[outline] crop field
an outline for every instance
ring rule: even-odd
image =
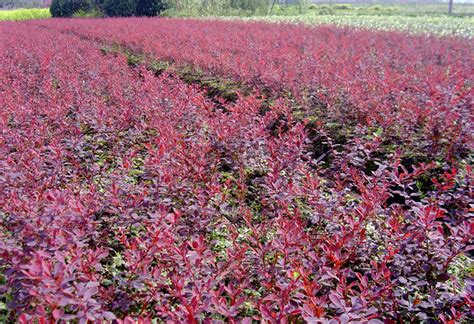
[[[0,322],[39,323],[150,323],[173,322],[201,323],[411,323],[470,323],[473,304],[473,146],[474,43],[469,37],[416,35],[401,32],[251,21],[139,18],[55,19],[0,23]]]
[[[206,19],[219,19],[253,21],[266,21],[276,23],[295,23],[313,26],[328,25],[361,29],[366,29],[388,31],[400,31],[412,34],[428,34],[442,36],[458,36],[470,38],[474,37],[474,4],[465,4],[455,3],[452,15],[447,15],[447,2],[437,4],[421,4],[417,5],[411,4],[385,5],[381,4],[375,5],[327,4],[311,4],[306,6],[300,11],[294,6],[276,6],[270,13],[266,12],[259,15],[246,15],[240,12],[234,13],[208,12],[200,13],[167,11],[165,15],[174,16],[200,16]]]
[[[334,3],[328,2],[319,4],[313,3],[306,5],[306,12],[310,12],[313,14],[331,14],[354,15],[389,15],[418,16],[444,15],[448,13],[448,2],[430,3],[420,1],[416,2],[401,2],[397,3],[393,1],[390,3],[382,3],[375,0],[373,4],[341,3]],[[454,0],[453,9],[453,14],[457,16],[468,16],[474,14],[474,3],[461,3]],[[281,14],[288,13],[295,10],[290,6],[282,6],[275,9],[274,13]]]
[[[474,16],[464,17],[438,16],[414,16],[392,15],[320,15],[304,14],[306,15],[247,17],[244,18],[236,17],[232,19],[256,20],[260,20],[272,22],[295,23],[300,23],[308,25],[330,25],[363,29],[368,29],[386,31],[401,31],[413,34],[429,34],[443,36],[458,36],[470,38],[474,37]]]
[[[52,17],[49,11],[49,8],[41,9],[31,8],[33,9],[27,9],[5,10],[0,10],[0,21],[11,20],[21,20],[40,19]]]

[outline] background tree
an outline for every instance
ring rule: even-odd
[[[105,0],[103,5],[105,14],[108,16],[115,17],[120,16],[127,17],[136,15],[136,11],[137,7],[135,0]]]
[[[71,17],[77,12],[81,10],[88,11],[91,7],[91,3],[87,0],[53,0],[50,9],[51,15],[54,17]]]
[[[166,9],[166,4],[161,0],[136,0],[136,15],[139,16],[155,16],[161,12],[165,9]]]
[[[98,10],[102,12],[104,12],[104,6],[105,0],[91,0],[91,7]]]

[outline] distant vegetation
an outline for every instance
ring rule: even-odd
[[[155,16],[161,13],[166,7],[164,0],[53,0],[51,7],[51,13],[53,17],[89,16],[108,16],[112,17],[123,16]]]
[[[33,8],[31,9],[26,9],[6,10],[0,11],[0,21],[5,20],[17,20],[40,19],[52,17],[48,8]]]
[[[404,30],[412,32],[427,32],[442,35],[460,35],[472,37],[474,13],[474,4],[454,4],[453,17],[447,17],[447,3],[424,4],[318,4],[310,3],[306,0],[296,0],[290,5],[279,5],[267,0],[113,0],[53,0],[50,11],[53,17],[84,17],[147,16],[190,17],[263,17],[267,20],[274,21],[300,22],[312,24],[331,24],[349,26],[374,28],[384,30]],[[27,11],[27,10],[0,12],[0,20],[11,20],[45,18],[50,16],[47,9]],[[49,2],[36,0],[24,1],[0,0],[0,8],[10,8],[21,6],[38,6]],[[468,19],[457,19],[460,17]]]
[[[319,15],[402,15],[407,16],[430,15],[446,15],[448,11],[448,3],[413,4],[364,4],[317,4],[304,0],[294,0],[292,4],[285,5],[275,4],[271,1],[263,0],[221,0],[217,1],[201,0],[167,0],[168,8],[165,12],[166,15],[173,16],[205,16],[210,15],[229,16],[260,16],[264,15],[285,16],[292,16],[304,14]],[[474,15],[474,4],[459,4],[455,3],[453,11],[454,15]]]
[[[372,15],[321,15],[308,13],[302,15],[284,16],[280,15],[278,16],[234,17],[235,19],[256,20],[261,20],[282,23],[301,23],[309,25],[331,25],[353,27],[359,29],[392,30],[403,31],[412,34],[427,34],[443,36],[460,36],[470,38],[474,37],[474,17],[454,17],[445,15],[415,16],[393,15],[382,16]]]

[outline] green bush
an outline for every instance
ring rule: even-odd
[[[51,15],[54,17],[70,17],[74,15],[78,11],[82,10],[86,11],[90,9],[90,4],[88,0],[53,0],[50,9]]]
[[[116,17],[120,16],[127,17],[136,15],[137,6],[135,0],[105,0],[103,6],[104,11],[107,16]]]
[[[353,9],[352,5],[348,4],[338,4],[334,5],[334,7],[336,10],[349,10]]]
[[[78,18],[99,18],[104,16],[102,12],[96,8],[94,8],[92,9],[87,11],[82,9],[74,13],[73,17]]]

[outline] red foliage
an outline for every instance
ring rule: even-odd
[[[384,32],[362,31],[329,27],[308,27],[286,24],[271,24],[259,22],[233,22],[171,19],[136,19],[80,20],[52,20],[41,22],[44,26],[72,33],[102,42],[123,44],[135,51],[150,53],[157,59],[197,67],[213,75],[220,75],[277,93],[288,91],[308,109],[344,125],[351,122],[368,127],[379,127],[395,143],[412,143],[416,150],[429,151],[431,155],[451,158],[472,149],[474,140],[470,128],[469,116],[472,112],[473,77],[474,71],[474,41],[458,38],[441,38],[433,36],[410,36],[396,32]]]
[[[468,119],[470,59],[459,54],[473,45],[458,39],[439,39],[332,29],[232,23],[142,19],[139,32],[135,19],[1,23],[0,126],[0,266],[4,279],[0,292],[8,304],[9,316],[23,324],[37,318],[39,322],[113,320],[119,323],[150,323],[153,318],[174,321],[280,321],[394,322],[433,320],[450,323],[466,317],[472,304],[472,283],[452,274],[453,263],[472,248],[473,224],[469,217],[473,171],[459,161],[439,172],[434,152],[424,164],[409,164],[403,159],[417,126],[423,128],[421,138],[427,139],[435,127],[457,155],[469,144]],[[181,62],[191,63],[253,83],[270,87],[275,91],[289,88],[305,103],[307,93],[320,93],[328,116],[319,123],[295,120],[291,107],[280,100],[266,106],[258,96],[240,97],[233,103],[215,104],[200,90],[166,74],[157,77],[143,67],[130,68],[123,56],[104,55],[96,43],[66,31],[87,36],[117,41]],[[366,129],[364,137],[353,136],[339,143],[324,125],[334,120],[350,124],[342,109],[353,109],[355,129]],[[400,149],[378,158],[383,138],[367,128],[374,121],[386,130],[408,130],[399,134]],[[332,160],[324,161],[314,156],[315,130],[332,142],[324,146]]]

